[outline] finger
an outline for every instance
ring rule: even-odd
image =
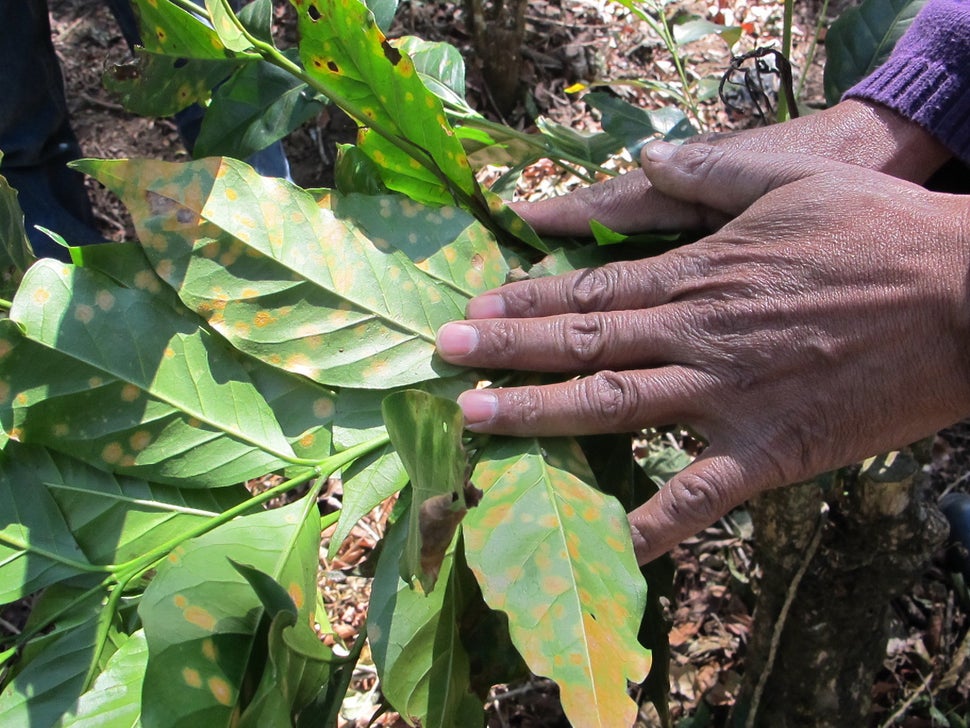
[[[628,515],[638,563],[645,564],[669,551],[681,542],[709,526],[742,502],[768,487],[770,479],[763,473],[743,468],[734,458],[710,454],[710,450],[675,476],[644,504]]]
[[[655,188],[672,197],[686,202],[709,207],[731,215],[738,215],[763,196],[784,185],[828,171],[841,170],[849,174],[857,172],[855,167],[812,156],[796,154],[774,154],[726,149],[722,147],[699,144],[677,146],[662,142],[656,142],[645,146],[641,156],[644,172]]]
[[[588,377],[548,385],[472,390],[462,393],[457,400],[464,414],[466,427],[472,431],[519,436],[551,436],[627,432],[682,421],[691,421],[703,432],[703,416],[699,409],[709,397],[712,384],[709,378],[689,367],[669,366],[656,369],[617,372],[602,371]]]
[[[591,236],[590,220],[595,220],[615,231],[625,233],[652,231],[683,230],[706,226],[707,218],[692,205],[671,198],[653,189],[643,173],[638,170],[583,188],[571,193],[534,202],[515,202],[510,206],[539,233],[554,236]]]
[[[708,261],[702,256],[689,254],[694,248],[687,246],[647,260],[618,262],[557,276],[514,282],[475,297],[466,306],[466,319],[495,318],[524,318],[550,316],[559,314],[634,310],[663,304],[677,297],[681,291],[680,287],[702,278],[710,271]]]
[[[523,319],[490,319],[446,324],[439,329],[436,341],[437,352],[446,361],[463,366],[510,369],[522,371],[580,373],[608,369],[624,369],[684,361],[689,355],[684,326],[672,333],[670,321],[684,319],[675,304],[673,308],[663,307],[646,310],[563,315]]]

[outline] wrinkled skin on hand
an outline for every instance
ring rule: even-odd
[[[700,144],[677,147],[658,143],[646,147],[642,166],[652,187],[693,214],[692,224],[731,220],[706,238],[660,256],[555,277],[512,283],[471,300],[465,322],[448,324],[439,331],[438,351],[447,361],[468,366],[590,375],[551,385],[470,391],[459,398],[470,430],[515,435],[555,435],[635,431],[643,427],[679,423],[691,424],[710,444],[700,457],[629,517],[639,562],[650,561],[758,492],[797,481],[919,439],[970,414],[970,301],[968,295],[970,208],[965,198],[935,193],[881,173],[808,155],[756,153]]]

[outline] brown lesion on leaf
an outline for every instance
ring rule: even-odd
[[[339,73],[339,67],[337,63],[333,60],[329,60],[326,65],[329,70],[334,73]]]
[[[381,44],[385,56],[391,63],[391,64],[396,66],[402,60],[402,54],[398,49],[394,47],[385,39]]]

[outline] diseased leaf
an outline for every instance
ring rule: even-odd
[[[212,23],[212,27],[218,35],[220,41],[227,50],[235,52],[244,52],[253,48],[252,43],[246,38],[245,34],[235,18],[235,14],[226,0],[205,0],[205,5]]]
[[[376,130],[404,140],[423,157],[433,170],[440,171],[439,188],[446,191],[453,185],[466,195],[475,195],[477,186],[460,142],[446,120],[441,101],[425,86],[408,55],[388,42],[365,6],[355,0],[341,3],[334,0],[295,0],[301,37],[300,55],[307,72],[322,84],[326,93],[348,111],[353,111],[342,100],[349,100],[363,117],[357,120]],[[405,192],[412,184],[405,179],[399,183],[396,175],[387,175],[384,180],[389,188]],[[385,163],[373,155],[365,141],[360,148],[381,167]],[[426,194],[417,199],[430,202],[431,197]],[[375,153],[387,153],[385,148],[374,148]]]
[[[12,188],[4,177],[0,175],[0,297],[11,299],[24,273],[35,260],[25,231],[23,213],[19,205],[17,192]]]
[[[226,48],[219,38],[217,32],[198,17],[176,5],[170,0],[133,0],[139,22],[142,45],[149,51],[166,54],[177,58],[222,59],[227,57]]]
[[[465,65],[459,50],[449,43],[428,41],[414,36],[405,36],[391,42],[411,58],[417,72],[428,89],[441,99],[447,106],[458,109],[465,113],[477,114],[465,101]]]
[[[297,609],[297,621],[307,625],[315,603],[319,517],[314,503],[300,501],[284,507],[238,518],[174,550],[146,590],[139,607],[149,648],[149,658],[143,691],[142,722],[146,728],[163,725],[228,725],[233,712],[239,709],[244,682],[256,679],[265,668],[258,656],[257,634],[265,609],[248,581],[233,566],[230,559],[248,564],[281,583]]]
[[[8,325],[0,326],[0,416],[5,430],[22,441],[43,444],[79,458],[99,468],[192,487],[231,485],[276,469],[296,459],[273,414],[240,365],[206,332],[143,292],[119,287],[109,279],[88,270],[44,260],[30,268],[9,315],[24,331]]]
[[[842,94],[884,62],[897,42],[912,22],[927,0],[866,0],[859,5],[845,10],[829,29],[825,38],[826,59],[823,82],[827,105],[835,105],[841,98]]]
[[[160,276],[179,292],[180,298],[237,348],[270,364],[325,384],[384,389],[447,375],[458,370],[435,357],[434,334],[444,322],[461,318],[468,298],[419,269],[403,252],[380,248],[318,204],[310,194],[282,180],[258,177],[246,164],[228,159],[208,159],[184,164],[144,161],[85,162],[82,166],[119,195],[130,209],[146,251]]]
[[[646,599],[645,585],[637,567],[625,513],[618,503],[591,487],[592,477],[576,443],[564,440],[491,439],[474,471],[475,484],[485,492],[480,504],[466,515],[463,527],[467,558],[489,606],[507,613],[513,642],[533,672],[552,678],[561,686],[564,711],[573,725],[610,727],[635,723],[637,704],[627,696],[626,681],[641,682],[647,673],[651,658],[635,639]]]
[[[401,558],[401,575],[409,584],[416,575],[425,593],[431,592],[437,580],[441,562],[463,516],[474,503],[468,503],[464,492],[470,467],[462,444],[463,415],[456,402],[418,390],[406,390],[388,395],[382,402],[382,412],[388,433],[410,478],[412,497],[409,513],[408,537]]]
[[[485,722],[481,703],[467,691],[469,676],[469,660],[458,634],[458,621],[464,606],[455,561],[455,547],[450,545],[441,566],[439,587],[429,594],[411,588],[399,575],[398,555],[405,546],[408,525],[400,520],[393,525],[387,534],[372,588],[367,625],[372,654],[380,675],[383,694],[409,725],[475,727]]]

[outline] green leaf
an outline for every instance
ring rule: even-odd
[[[505,255],[492,234],[469,214],[454,206],[426,207],[399,195],[370,196],[354,195],[333,195],[332,206],[337,217],[350,221],[379,247],[390,246],[401,251],[421,269],[443,284],[470,298],[505,283],[509,268]]]
[[[235,18],[235,14],[226,0],[205,0],[205,6],[209,13],[213,28],[217,34],[219,39],[225,48],[234,52],[244,52],[253,48],[252,43],[247,39],[245,34]]]
[[[22,278],[23,274],[35,259],[31,250],[25,230],[23,213],[19,205],[17,192],[12,188],[4,177],[0,175],[0,297],[11,299]]]
[[[231,485],[297,461],[273,414],[236,360],[209,334],[140,290],[123,289],[102,274],[44,259],[31,268],[19,290],[10,315],[23,331],[4,322],[0,329],[0,418],[5,430],[25,442],[44,444],[105,469],[168,483],[198,487]]]
[[[383,249],[318,205],[310,194],[280,179],[262,178],[240,161],[216,158],[183,164],[149,161],[86,161],[81,166],[118,194],[131,211],[142,242],[159,275],[179,293],[180,298],[237,348],[272,365],[324,384],[385,389],[439,377],[458,371],[435,356],[433,337],[442,323],[461,318],[467,298],[424,272],[400,251]]]
[[[492,439],[487,446],[474,472],[475,484],[485,492],[480,504],[466,515],[463,528],[468,562],[490,607],[507,612],[513,641],[533,673],[550,677],[560,685],[564,710],[572,725],[593,726],[633,725],[638,706],[627,696],[626,681],[641,682],[647,674],[650,654],[637,644],[636,636],[645,602],[646,588],[636,563],[625,513],[616,500],[604,496],[591,486],[592,476],[575,441]]]
[[[32,728],[49,728],[57,724],[58,719],[67,711],[73,710],[84,688],[84,684],[90,670],[104,665],[113,652],[110,641],[102,643],[98,633],[102,595],[94,595],[81,603],[77,604],[72,614],[63,615],[63,620],[71,622],[70,626],[60,628],[31,653],[29,661],[0,694],[0,726],[28,726]],[[120,640],[124,637],[115,633]]]
[[[857,6],[848,8],[832,25],[825,36],[826,60],[823,80],[826,102],[830,105],[836,104],[844,92],[873,71],[886,60],[896,43],[912,22],[927,0],[866,0]]]
[[[380,170],[375,163],[356,146],[349,144],[337,144],[337,156],[334,172],[336,190],[343,194],[383,195],[388,191],[381,178]]]
[[[253,0],[244,5],[237,14],[238,18],[253,36],[269,44],[273,44],[272,28],[273,16],[273,7],[272,0]]]
[[[214,92],[211,103],[205,114],[193,151],[195,157],[217,156],[221,155],[244,159],[280,140],[322,110],[325,100],[310,90],[307,85],[288,72],[266,63],[257,63],[241,68]]]
[[[66,456],[11,441],[0,456],[0,510],[11,518],[0,517],[0,603],[8,602],[84,570],[77,566],[119,564],[134,559],[245,500],[247,493],[242,487],[200,491],[184,490],[105,473]]]
[[[446,120],[440,99],[425,86],[411,59],[388,42],[365,6],[357,1],[311,0],[297,3],[299,29],[301,36],[300,53],[305,69],[322,87],[327,95],[363,123],[384,135],[404,142],[408,152],[402,154],[398,167],[408,162],[403,158],[416,152],[422,164],[438,175],[438,187],[445,191],[452,189],[466,196],[475,194],[478,188],[461,144]],[[361,149],[381,166],[399,151],[395,145],[393,153],[383,146],[373,147],[365,141],[360,142]],[[409,194],[410,181],[404,180],[399,187],[397,177],[389,175],[384,180],[388,187]],[[430,195],[423,195],[421,201],[431,201]]]
[[[378,25],[381,30],[386,33],[389,29],[397,10],[398,4],[398,0],[367,0],[366,4],[373,14]]]
[[[235,710],[241,709],[242,691],[249,681],[258,682],[264,669],[259,626],[265,609],[249,582],[235,569],[229,559],[247,563],[281,583],[298,610],[297,621],[307,624],[312,617],[318,561],[319,516],[314,502],[303,500],[284,507],[236,519],[174,550],[144,593],[139,608],[150,650],[142,706],[142,721],[146,728],[162,725],[229,725]]]
[[[711,35],[718,35],[730,46],[734,45],[740,40],[743,30],[738,26],[726,26],[715,23],[696,15],[685,15],[680,17],[673,23],[671,28],[675,41],[679,45],[686,45]]]
[[[254,695],[243,713],[239,723],[240,728],[260,728],[271,725],[291,725],[295,717],[315,698],[327,681],[334,658],[332,651],[322,643],[308,623],[298,620],[298,611],[289,593],[272,577],[258,569],[233,562],[235,567],[247,580],[260,599],[269,620],[267,644],[269,661]]]
[[[148,658],[147,644],[143,631],[139,630],[129,637],[108,661],[104,671],[100,674],[88,691],[81,695],[76,706],[58,722],[59,728],[129,728],[139,725],[141,702],[142,682]]]
[[[675,107],[667,107],[655,110],[644,110],[612,95],[600,92],[591,92],[584,97],[586,103],[601,112],[603,129],[634,154],[644,141],[656,138],[668,141],[682,140],[694,136],[697,132],[683,112]]]
[[[380,675],[383,694],[409,725],[474,727],[483,725],[484,719],[481,703],[468,693],[469,675],[469,660],[459,637],[458,622],[463,606],[453,543],[442,561],[439,577],[443,585],[430,594],[411,589],[399,574],[398,555],[405,546],[408,527],[406,522],[398,521],[388,531],[372,587],[367,625],[372,654]]]
[[[226,78],[240,65],[240,61],[223,59],[218,60],[177,57],[136,47],[134,60],[107,68],[102,76],[103,85],[127,110],[140,115],[160,117],[172,115],[196,102],[205,102],[210,98],[213,88]]]
[[[622,145],[617,140],[614,136],[604,132],[594,133],[582,132],[540,117],[535,122],[544,137],[549,143],[550,151],[553,155],[558,153],[577,157],[589,163],[598,164],[604,161]]]
[[[179,58],[193,59],[223,59],[227,57],[227,50],[215,30],[195,15],[174,4],[171,0],[132,0],[138,16],[142,44],[146,50]]]
[[[468,104],[465,98],[466,83],[464,61],[459,50],[449,43],[428,41],[414,36],[405,36],[396,40],[392,43],[411,58],[416,70],[426,87],[450,107],[458,109],[463,113],[477,114]]]
[[[382,412],[388,433],[410,478],[412,494],[409,516],[408,538],[401,556],[401,575],[409,584],[416,575],[425,593],[431,592],[437,580],[441,562],[463,516],[474,503],[467,503],[465,495],[469,465],[462,443],[463,415],[457,403],[419,390],[406,390],[388,395],[382,402]]]

